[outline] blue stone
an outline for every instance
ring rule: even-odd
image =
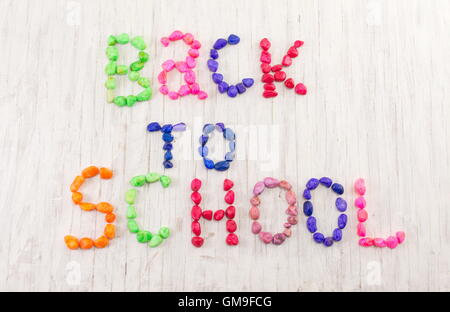
[[[160,124],[157,122],[153,122],[149,124],[148,123],[147,130],[147,131],[152,132],[159,131],[161,128]]]
[[[213,161],[207,158],[203,158],[203,160],[204,164],[207,169],[213,169],[215,166]]]
[[[251,78],[244,78],[242,81],[242,82],[246,88],[250,88],[254,83],[254,80]]]
[[[178,123],[174,125],[172,131],[185,131],[186,129],[186,124],[182,122],[180,123]]]
[[[342,195],[344,192],[344,188],[341,184],[335,183],[331,186],[331,187],[334,192],[339,195]]]
[[[240,38],[236,35],[232,34],[228,37],[228,42],[230,45],[234,45],[239,43],[240,42]]]
[[[230,141],[234,141],[235,139],[235,134],[233,130],[229,128],[225,128],[223,132],[223,134],[224,138]]]
[[[215,127],[215,125],[213,124],[205,124],[203,128],[203,133],[204,135],[208,135],[210,133],[214,131]]]
[[[172,142],[174,138],[171,134],[172,133],[164,133],[162,137],[163,141],[168,143]]]
[[[236,142],[234,141],[230,141],[229,143],[229,147],[231,152],[234,152],[236,148]]]
[[[318,232],[313,234],[313,239],[318,243],[323,243],[323,242],[325,238],[323,234]]]
[[[310,190],[306,189],[305,189],[303,193],[303,195],[304,199],[309,200],[312,198]]]
[[[223,81],[222,82],[218,84],[218,90],[220,93],[224,93],[228,91],[228,87],[229,87],[227,83]]]
[[[164,155],[165,160],[172,160],[173,158],[173,156],[171,152],[170,151],[166,151],[166,153]]]
[[[217,50],[219,50],[226,46],[227,44],[227,40],[222,38],[218,39],[216,39],[218,40],[214,43],[213,48]]]
[[[319,180],[315,178],[311,178],[306,184],[306,188],[310,190],[312,190],[316,189],[319,184]]]
[[[306,216],[311,216],[313,213],[313,206],[312,202],[308,201],[305,201],[303,205],[303,211]]]
[[[323,244],[327,247],[329,247],[333,245],[333,238],[331,237],[326,237],[323,242]]]
[[[344,229],[347,223],[347,221],[348,219],[346,214],[341,214],[340,216],[339,214],[338,221],[338,226],[340,229]]]
[[[167,160],[163,162],[163,164],[164,168],[168,169],[173,168],[173,165],[171,161],[169,160]]]
[[[221,162],[217,162],[214,166],[214,169],[218,171],[224,171],[228,169],[229,169],[230,165],[230,162],[226,161],[219,161]]]
[[[167,124],[163,126],[162,125],[161,131],[165,133],[170,133],[172,131],[173,127],[171,124]]]
[[[341,229],[337,228],[333,231],[333,235],[332,236],[334,241],[339,241],[341,240],[343,235],[342,236],[342,232]]]
[[[245,85],[244,87],[243,83],[238,83],[237,85],[236,83],[236,88],[239,94],[241,94],[245,92],[246,90]]]
[[[217,59],[219,56],[218,51],[214,49],[211,49],[210,52],[210,57],[213,59]]]
[[[225,160],[228,161],[233,161],[235,156],[235,153],[233,152],[229,152],[225,154]]]
[[[332,180],[330,178],[326,177],[322,177],[319,181],[321,184],[328,188],[332,185]]]
[[[168,151],[173,149],[173,145],[170,143],[165,143],[163,146],[163,150],[167,150]]]
[[[307,222],[306,224],[309,231],[309,232],[314,233],[317,231],[316,218],[312,216],[310,216],[309,218],[308,216]]]
[[[222,82],[223,80],[223,75],[219,73],[213,73],[212,75],[212,79],[214,83],[218,84]]]
[[[237,88],[234,85],[230,85],[228,89],[227,94],[228,96],[233,98],[237,96],[238,92]]]
[[[216,72],[218,68],[218,62],[212,59],[210,59],[207,61],[207,65],[210,71],[212,72]]]
[[[206,144],[209,138],[209,137],[205,135],[201,135],[203,136],[200,136],[199,143],[203,146]]]
[[[216,123],[216,130],[220,132],[223,132],[225,128],[225,127],[224,123],[219,122],[221,123]]]
[[[347,208],[347,203],[343,198],[339,197],[338,197],[335,202],[336,208],[341,212],[345,212]]]
[[[200,146],[199,148],[198,146],[198,151],[201,157],[206,157],[208,154],[208,147],[206,146]]]

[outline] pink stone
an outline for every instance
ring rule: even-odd
[[[194,58],[200,57],[199,56],[199,50],[197,49],[189,49],[188,52],[189,56],[193,57]]]
[[[295,87],[295,89],[294,89],[297,94],[301,95],[305,95],[307,93],[307,89],[305,85],[301,83],[298,83]]]
[[[286,228],[283,232],[283,233],[286,237],[290,237],[292,234],[292,230],[290,228]]]
[[[199,98],[197,99],[203,100],[207,98],[208,96],[208,94],[207,93],[203,91],[199,91],[197,97]]]
[[[283,226],[286,228],[289,228],[293,225],[287,222],[286,223],[285,222]]]
[[[367,238],[361,238],[359,241],[359,245],[364,247],[368,247],[373,246],[374,242],[375,241],[371,238],[365,237]]]
[[[262,227],[260,223],[256,221],[255,220],[252,224],[252,233],[254,234],[258,234],[262,229]]]
[[[175,41],[178,40],[183,39],[183,33],[181,31],[177,30],[176,30],[169,36],[169,40],[171,41]]]
[[[191,56],[187,56],[186,59],[186,61],[185,61],[189,69],[190,67],[191,69],[195,67],[196,66],[196,62],[194,58]]]
[[[195,73],[191,70],[187,70],[184,75],[184,79],[185,81],[188,85],[192,85],[196,81],[196,77]]]
[[[286,201],[287,201],[289,205],[293,205],[296,204],[297,200],[296,194],[292,190],[288,190],[290,191],[287,191],[285,195]]]
[[[183,73],[189,70],[188,66],[187,66],[186,62],[182,61],[180,61],[175,63],[175,66],[179,72]]]
[[[195,95],[197,95],[199,93],[200,89],[198,84],[196,83],[194,83],[190,85],[191,93]]]
[[[398,242],[397,238],[393,236],[389,236],[385,241],[388,248],[393,249],[397,247],[398,243]]]
[[[261,53],[260,60],[263,64],[264,63],[270,64],[271,62],[271,54],[268,52],[263,50]]]
[[[191,45],[194,40],[194,36],[190,33],[186,33],[185,35],[184,33],[183,40],[186,44]]]
[[[366,235],[366,229],[364,225],[364,223],[358,223],[357,228],[357,235],[361,237],[365,237]]]
[[[201,47],[201,43],[197,40],[194,40],[191,45],[191,48],[194,49],[199,49]]]
[[[251,198],[250,203],[254,206],[258,206],[261,202],[259,198],[260,197],[255,196]]]
[[[260,232],[259,234],[259,238],[266,244],[270,243],[272,240],[272,234],[267,232]]]
[[[386,243],[384,239],[382,238],[374,238],[373,242],[376,247],[378,247],[382,248],[386,247]]]
[[[356,198],[354,204],[357,208],[364,209],[366,206],[366,201],[364,197],[361,196]]]
[[[288,223],[290,223],[292,225],[296,225],[298,223],[298,219],[297,216],[291,216],[289,217],[288,218]]]
[[[359,222],[364,222],[368,219],[368,215],[367,210],[363,209],[360,209],[357,213],[357,217]]]
[[[162,63],[162,68],[167,72],[169,72],[175,68],[175,61],[174,61],[170,59]]]
[[[357,193],[362,196],[365,194],[366,190],[365,183],[364,179],[360,178],[356,180],[354,184],[354,188]]]
[[[298,212],[297,207],[293,206],[289,206],[287,210],[286,209],[286,214],[287,214],[291,216],[297,216],[298,214]]]
[[[405,239],[405,232],[401,231],[400,231],[396,233],[396,236],[399,244],[403,243]]]
[[[290,66],[292,64],[292,60],[290,56],[289,55],[285,55],[282,60],[282,65],[286,67]]]
[[[168,46],[170,42],[169,38],[165,37],[162,37],[160,40],[160,41],[163,45],[163,46],[167,47]]]
[[[260,215],[260,211],[259,210],[256,206],[252,206],[250,209],[249,214],[251,218],[251,219],[255,220],[259,219]]]
[[[280,182],[279,180],[271,177],[266,177],[263,182],[264,182],[265,186],[268,188],[273,188],[279,186]]]
[[[158,81],[162,84],[166,84],[167,82],[167,72],[164,70],[159,73],[157,79],[158,77]]]
[[[260,195],[264,190],[265,188],[265,186],[264,182],[261,181],[256,183],[253,190],[253,194],[256,196]]]
[[[290,190],[292,187],[290,183],[284,180],[281,180],[279,186],[282,188],[288,190]]]
[[[169,98],[173,100],[174,100],[178,99],[179,95],[177,92],[171,91],[168,93]]]
[[[159,89],[160,93],[164,95],[167,95],[169,92],[169,90],[167,86],[165,85],[161,85],[161,87]]]
[[[190,94],[191,92],[191,90],[188,85],[181,85],[179,89],[178,94],[181,96],[185,96]]]

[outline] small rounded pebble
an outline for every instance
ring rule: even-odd
[[[335,205],[338,211],[339,210],[341,212],[345,212],[347,209],[347,203],[343,198],[339,197],[338,197],[335,202]]]
[[[228,40],[228,44],[234,45],[239,43],[240,42],[240,38],[236,35],[232,34],[230,36],[229,34]]]

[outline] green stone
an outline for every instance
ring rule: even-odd
[[[109,76],[115,75],[116,73],[117,67],[116,62],[115,62],[112,61],[108,63],[105,67],[105,73]]]
[[[159,231],[159,235],[164,239],[167,239],[170,235],[170,229],[167,227],[161,227]]]
[[[134,205],[130,205],[127,207],[127,211],[126,215],[127,219],[135,219],[137,216],[136,210]]]
[[[106,49],[106,54],[109,60],[113,61],[117,61],[119,53],[117,47],[113,46],[108,46]]]
[[[149,59],[149,54],[144,51],[140,51],[138,54],[139,61],[143,63],[146,63]]]
[[[114,77],[110,76],[109,76],[106,81],[105,83],[105,87],[108,89],[113,90],[116,88],[116,81]]]
[[[145,90],[141,92],[137,95],[137,101],[141,102],[144,101],[150,100],[152,96],[152,90],[149,86],[148,88],[145,88]]]
[[[146,179],[147,183],[153,183],[159,180],[160,179],[160,175],[157,173],[150,173],[146,175]]]
[[[130,219],[129,221],[128,219],[127,226],[128,228],[131,233],[135,233],[139,232],[139,227],[137,223],[134,219]]]
[[[137,101],[137,97],[133,95],[129,95],[128,97],[127,95],[127,106],[132,107]]]
[[[138,175],[140,176],[136,176],[131,179],[130,182],[131,185],[136,187],[140,187],[146,184],[146,179],[145,175]]]
[[[138,83],[138,84],[144,88],[146,88],[150,87],[150,80],[148,78],[143,77],[139,78]]]
[[[129,71],[128,73],[128,77],[130,81],[136,81],[138,80],[140,76],[139,72],[133,71]]]
[[[124,33],[121,34],[116,37],[117,42],[120,44],[126,44],[128,43],[130,39],[128,34]]]
[[[139,231],[136,236],[138,242],[143,243],[149,242],[152,238],[153,236],[151,232],[147,231]]]
[[[136,196],[137,194],[137,190],[135,189],[129,189],[125,194],[125,202],[131,205],[135,203]]]
[[[126,98],[123,96],[116,96],[113,101],[117,106],[122,107],[126,105]]]
[[[107,42],[109,46],[111,46],[115,45],[117,42],[116,37],[112,35],[110,35],[109,37],[108,35]]]
[[[158,246],[163,242],[163,238],[160,235],[156,234],[154,235],[153,235],[149,243],[148,242],[149,247],[153,248]]]
[[[130,66],[130,70],[133,71],[139,71],[143,69],[145,64],[146,63],[139,62],[141,61],[135,61],[137,62],[133,62]]]
[[[163,187],[165,188],[169,187],[170,183],[171,183],[171,179],[167,176],[163,175],[160,177],[160,181]]]
[[[113,103],[114,97],[115,99],[115,94],[114,90],[110,89],[108,89],[106,93],[107,101],[109,103]]]
[[[119,75],[126,75],[128,72],[128,67],[125,65],[117,65],[116,73]]]
[[[146,45],[143,38],[140,36],[138,36],[131,39],[131,45],[137,49],[140,50],[144,50],[146,47]]]

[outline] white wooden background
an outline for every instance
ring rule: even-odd
[[[450,126],[449,89],[450,61],[450,2],[418,0],[228,1],[112,1],[0,0],[0,104],[1,175],[0,200],[0,290],[59,291],[261,291],[313,291],[450,290],[450,195]],[[384,236],[404,228],[407,242],[395,250],[365,249],[357,245],[355,208],[350,204],[349,219],[343,241],[328,249],[314,243],[301,217],[292,237],[282,246],[264,245],[250,231],[249,200],[253,184],[268,175],[290,180],[300,195],[307,178],[327,175],[346,186],[345,198],[351,203],[355,195],[351,188],[355,178],[365,177],[368,188],[369,232]],[[184,59],[187,49],[181,42],[164,49],[158,40],[176,29],[193,33],[203,44],[196,73],[209,98],[202,103],[191,96],[174,102],[155,92],[151,102],[138,104],[132,108],[120,108],[105,102],[105,40],[109,34],[128,33],[145,37],[152,59],[142,72],[151,77],[156,91],[161,62],[168,58]],[[206,68],[208,51],[216,39],[234,33],[241,36],[241,44],[221,51],[220,68],[230,83],[249,75],[259,81],[259,40],[265,36],[272,40],[274,60],[278,60],[295,39],[306,41],[288,74],[308,85],[308,96],[297,96],[279,85],[280,96],[271,100],[263,99],[260,81],[244,95],[233,99],[218,94]],[[141,226],[154,230],[164,223],[172,228],[173,236],[156,250],[140,244],[126,230],[124,194],[132,175],[162,170],[162,143],[160,135],[146,133],[146,125],[150,122],[186,122],[190,130],[176,137],[174,168],[164,172],[173,178],[173,185],[167,190],[154,186],[140,190],[138,204]],[[115,176],[110,182],[93,179],[81,188],[88,201],[109,201],[118,209],[118,236],[106,250],[69,251],[62,240],[69,233],[79,236],[99,236],[104,226],[103,215],[83,212],[71,203],[69,186],[74,176],[90,164],[114,168]],[[194,176],[203,179],[204,208],[225,208],[221,183],[226,176],[236,183],[240,244],[236,248],[225,245],[225,224],[210,222],[202,225],[208,239],[200,250],[191,246],[189,183]],[[202,123],[223,121],[237,131],[239,156],[227,173],[207,172],[196,153]],[[262,220],[268,231],[280,230],[286,205],[278,190],[263,194]],[[330,234],[337,217],[332,194],[321,189],[314,194],[320,229]],[[122,62],[128,64],[136,58],[136,51],[129,46],[120,49]],[[128,94],[137,90],[124,77],[118,91]],[[171,73],[172,87],[179,86],[180,76]],[[222,145],[218,135],[210,143],[210,147]]]

